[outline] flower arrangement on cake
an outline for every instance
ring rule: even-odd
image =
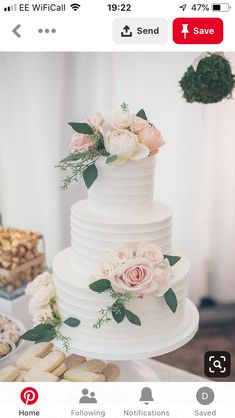
[[[80,322],[77,318],[68,318],[63,322],[58,311],[56,300],[56,294],[53,277],[49,272],[44,272],[35,278],[33,282],[29,283],[26,289],[26,294],[31,297],[29,304],[29,312],[33,320],[34,328],[28,331],[21,336],[21,339],[32,341],[36,343],[53,341],[55,339],[62,341],[63,346],[67,352],[70,346],[70,338],[62,335],[60,329],[63,323],[71,327],[75,327],[79,326]]]
[[[65,177],[63,187],[65,190],[72,181],[78,181],[79,176],[83,178],[87,187],[89,189],[98,176],[98,171],[96,165],[96,161],[102,157],[106,157],[106,164],[117,165],[125,164],[128,160],[137,161],[157,153],[159,149],[164,143],[161,133],[148,119],[144,110],[142,109],[136,114],[131,113],[127,105],[123,102],[121,110],[110,112],[97,113],[96,119],[88,118],[82,123],[70,122],[69,124],[75,131],[72,138],[69,155],[61,161],[58,166],[65,171],[70,169],[70,174]]]
[[[129,302],[132,298],[142,298],[148,294],[152,294],[159,298],[164,297],[166,303],[174,314],[177,309],[177,298],[171,286],[173,278],[173,272],[171,267],[179,261],[182,257],[170,255],[163,255],[160,247],[155,244],[146,242],[141,242],[135,251],[122,244],[115,247],[110,253],[106,261],[99,265],[95,272],[95,276],[100,278],[89,285],[89,288],[97,293],[108,292],[114,303],[106,307],[100,311],[101,316],[94,325],[94,328],[100,328],[103,324],[108,322],[113,318],[117,323],[121,323],[126,317],[130,323],[141,326],[141,320],[137,315],[126,308],[125,304]]]

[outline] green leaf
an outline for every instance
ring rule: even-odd
[[[175,313],[177,309],[178,304],[176,295],[174,291],[170,288],[164,295],[165,300],[167,304],[173,313]]]
[[[176,263],[182,258],[178,256],[164,255],[164,259],[167,259],[169,262],[170,266],[172,266],[176,264]]]
[[[94,282],[89,285],[89,288],[94,291],[98,293],[101,293],[111,288],[111,282],[109,280],[105,279],[101,279],[99,280]]]
[[[141,109],[136,115],[136,116],[141,118],[147,121],[148,120],[145,112],[144,109]]]
[[[106,160],[106,164],[112,163],[114,161],[119,157],[116,155],[112,155],[114,156],[109,156]]]
[[[68,156],[61,160],[59,164],[61,164],[67,162],[76,161],[80,159],[82,155],[81,153],[75,153],[68,155]]]
[[[51,331],[45,332],[44,336],[40,339],[35,341],[36,344],[43,342],[48,342],[54,340],[56,338],[57,334],[56,330],[53,328]]]
[[[76,318],[70,317],[68,318],[63,322],[70,327],[78,327],[80,323],[80,322],[81,321]]]
[[[82,123],[70,122],[69,124],[73,129],[76,132],[89,135],[93,135],[94,134],[93,130],[90,125],[89,125],[86,123]]]
[[[141,326],[141,322],[139,317],[129,310],[125,309],[125,313],[127,318],[129,321],[130,322],[135,325],[140,326]]]
[[[112,315],[114,319],[117,323],[121,323],[124,319],[126,314],[124,305],[119,303],[115,302],[112,307]]]
[[[83,177],[87,188],[89,189],[96,179],[98,175],[98,171],[96,167],[95,163],[93,163],[86,168],[83,173]]]
[[[48,324],[39,324],[39,325],[30,330],[29,330],[22,335],[21,338],[21,339],[29,341],[38,341],[42,339],[46,333],[51,331],[55,329],[54,328],[52,325]]]

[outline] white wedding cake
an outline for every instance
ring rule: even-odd
[[[65,186],[82,174],[88,189],[88,199],[82,200],[74,204],[71,209],[71,247],[65,249],[55,256],[53,267],[53,273],[57,308],[53,312],[52,324],[60,324],[60,334],[70,339],[71,352],[108,360],[127,360],[152,357],[174,350],[189,341],[198,329],[198,313],[193,304],[187,299],[190,267],[188,259],[177,250],[172,248],[172,211],[166,204],[153,200],[156,154],[164,143],[161,134],[147,119],[145,112],[141,110],[137,115],[131,115],[125,104],[120,112],[105,114],[99,114],[96,120],[87,119],[84,123],[70,123],[76,132],[73,137],[71,153],[61,163],[62,169],[72,169],[72,176],[65,179]],[[44,330],[48,339],[48,332],[55,336],[56,330],[48,325]],[[47,311],[43,310],[41,320],[48,324]],[[48,284],[51,280],[45,277],[40,279]],[[76,318],[79,326],[72,327]]]

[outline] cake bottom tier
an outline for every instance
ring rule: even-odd
[[[78,318],[81,322],[78,328],[70,328],[64,325],[61,331],[64,335],[71,338],[71,352],[107,360],[126,360],[147,358],[160,355],[174,350],[188,342],[196,332],[198,327],[198,315],[197,310],[191,302],[187,300],[189,263],[183,255],[175,251],[173,252],[183,258],[173,267],[174,277],[172,288],[177,295],[178,307],[175,315],[166,304],[164,298],[157,298],[152,295],[145,295],[143,299],[134,298],[125,306],[141,318],[141,326],[132,325],[126,318],[122,323],[118,324],[113,320],[105,324],[99,329],[93,327],[100,315],[100,310],[114,302],[107,293],[99,294],[91,291],[88,286],[93,280],[73,268],[71,264],[71,249],[69,248],[59,253],[55,258],[53,267],[57,297],[58,309],[63,320],[71,316]]]

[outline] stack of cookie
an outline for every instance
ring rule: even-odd
[[[20,336],[20,331],[16,324],[8,317],[6,316],[0,315],[0,359],[5,356],[9,354],[12,350],[14,350],[19,342]]]
[[[0,370],[0,382],[56,382],[60,381],[81,382],[112,382],[118,379],[120,372],[119,368],[114,364],[108,364],[101,360],[95,359],[89,360],[85,357],[73,354],[67,356],[63,353],[54,349],[53,343],[40,343],[31,346],[19,357],[15,366],[7,366],[1,369]]]

